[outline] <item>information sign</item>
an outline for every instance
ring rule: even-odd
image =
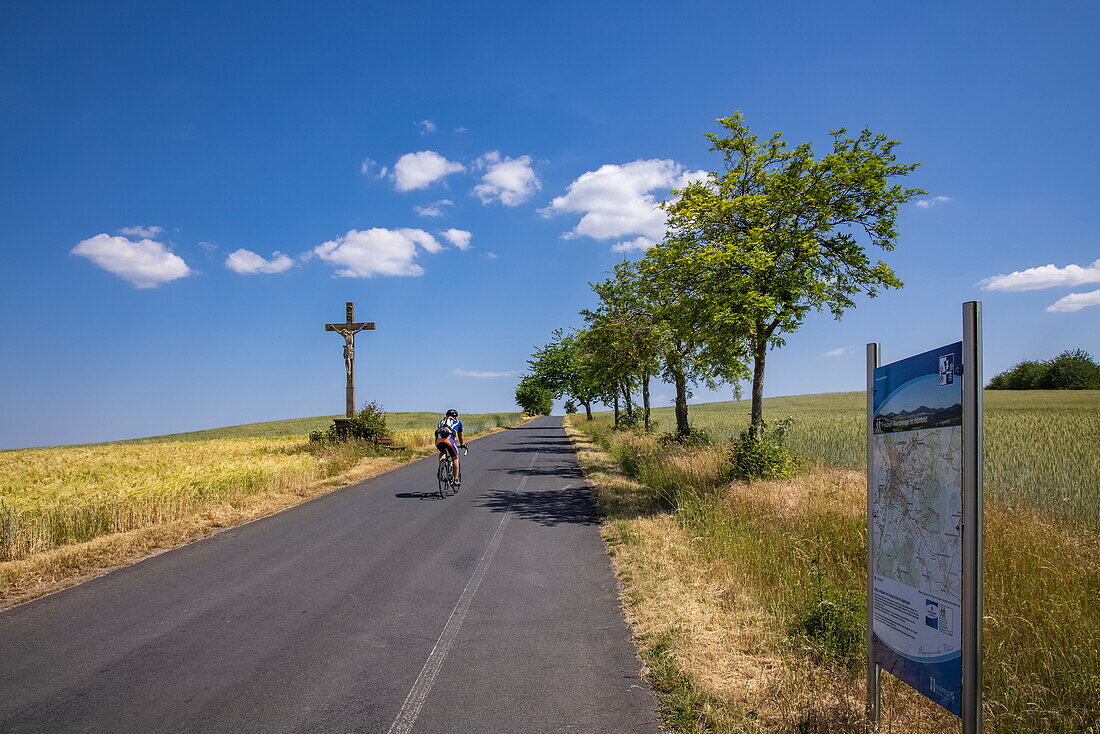
[[[962,590],[963,448],[962,341],[874,369],[873,383],[873,430],[870,450],[871,546],[871,648],[873,662],[956,715],[961,715],[962,697]]]

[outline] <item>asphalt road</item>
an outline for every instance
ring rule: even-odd
[[[559,418],[544,418],[470,443],[461,492],[444,500],[434,494],[434,459],[429,458],[0,614],[0,731],[196,732],[534,732],[656,732],[656,713],[617,603],[616,583],[600,540],[592,504]]]

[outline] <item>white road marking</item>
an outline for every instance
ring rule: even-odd
[[[512,514],[506,511],[497,527],[484,553],[466,586],[439,638],[405,700],[401,710],[389,730],[389,734],[408,734],[412,729],[448,653],[469,611],[473,598],[485,576],[502,539],[505,527]],[[512,495],[522,492],[530,475],[526,473]],[[532,458],[527,470],[531,469],[540,454],[536,453]]]

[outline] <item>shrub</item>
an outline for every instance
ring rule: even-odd
[[[621,430],[632,430],[637,429],[642,422],[641,418],[640,411],[635,409],[621,411],[619,415],[619,420],[616,427]]]
[[[384,409],[374,401],[367,403],[351,420],[351,436],[358,439],[371,441],[387,435],[386,417]]]
[[[805,611],[797,623],[795,632],[804,635],[812,652],[823,661],[835,662],[852,667],[859,666],[864,648],[865,618],[864,604],[861,593],[855,592],[846,593],[828,592]]]
[[[793,422],[790,417],[777,423],[774,427],[769,429],[765,423],[758,431],[747,429],[741,432],[738,439],[732,442],[731,475],[736,479],[746,480],[765,479],[782,479],[792,476],[798,468],[798,464],[793,454],[785,445],[786,436]]]
[[[349,438],[370,441],[387,435],[387,428],[384,408],[373,401],[364,405],[362,409],[351,418]],[[309,431],[308,438],[311,443],[320,443],[333,442],[340,440],[334,424],[325,430]]]
[[[663,432],[658,436],[658,440],[662,445],[667,446],[677,445],[687,448],[697,448],[701,447],[712,446],[714,442],[712,435],[708,430],[694,426],[690,426],[687,434],[683,435],[673,432]]]

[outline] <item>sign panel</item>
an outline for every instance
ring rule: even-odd
[[[871,508],[871,654],[875,663],[953,713],[961,715],[961,691],[963,458],[962,431],[962,341],[880,367],[873,372],[873,431],[870,454]]]

